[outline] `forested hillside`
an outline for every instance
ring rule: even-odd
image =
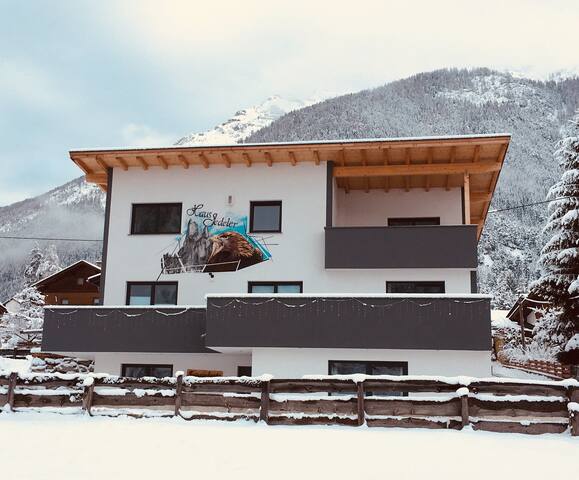
[[[485,69],[470,70],[441,70],[417,75],[376,88],[335,98],[288,114],[247,138],[246,142],[295,141],[317,139],[363,138],[512,132],[512,141],[491,209],[504,209],[544,200],[547,190],[557,179],[560,173],[552,155],[561,126],[570,118],[579,104],[579,79],[574,78],[545,82],[535,81]],[[480,246],[480,263],[479,277],[482,291],[495,294],[495,306],[508,307],[519,290],[524,290],[530,280],[536,277],[536,262],[541,245],[541,230],[546,218],[546,205],[490,213]]]

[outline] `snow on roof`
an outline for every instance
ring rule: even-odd
[[[29,286],[34,287],[45,282],[53,277],[54,277],[61,274],[66,271],[82,263],[83,263],[96,269],[101,270],[101,267],[98,266],[92,263],[82,259],[78,261],[61,269],[53,274],[43,278],[31,285]]]
[[[441,294],[421,293],[335,293],[249,293],[213,293],[205,295],[205,298],[229,298],[233,297],[240,298],[314,298],[322,297],[331,298],[391,298],[395,299],[410,298],[417,298],[421,299],[428,298],[446,298],[450,299],[455,298],[460,299],[464,298],[469,299],[492,299],[492,295],[484,294],[448,293]]]
[[[483,138],[506,137],[511,137],[511,133],[491,133],[486,134],[449,135],[429,136],[401,137],[366,138],[360,139],[344,139],[322,140],[297,141],[254,143],[214,144],[204,144],[183,146],[173,145],[169,146],[147,147],[130,147],[88,148],[79,148],[71,149],[71,152],[83,152],[116,150],[123,151],[129,151],[136,150],[143,151],[163,149],[186,150],[194,148],[204,149],[213,148],[232,148],[255,147],[264,147],[292,145],[309,145],[313,144],[320,145],[350,143],[369,143],[392,142],[409,141],[453,140]]]

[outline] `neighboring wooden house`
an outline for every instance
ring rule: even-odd
[[[32,285],[38,289],[45,297],[45,303],[48,305],[96,305],[100,303],[100,298],[99,287],[93,283],[88,279],[100,274],[100,267],[84,260],[81,260],[73,264],[48,277],[44,278]]]
[[[520,325],[522,324],[527,329],[532,329],[536,323],[543,315],[542,311],[549,307],[549,302],[542,299],[531,290],[528,294],[520,296],[507,314],[506,317],[510,320]]]

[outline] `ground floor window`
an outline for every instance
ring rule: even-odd
[[[371,375],[408,375],[408,363],[406,362],[363,361],[335,361],[331,360],[329,363],[329,375],[336,375],[364,374]]]
[[[122,364],[121,375],[125,377],[141,378],[142,377],[157,377],[159,378],[172,376],[173,372],[173,365],[165,364],[167,365],[153,364]]]
[[[127,282],[127,288],[126,305],[177,305],[177,282]]]
[[[445,281],[388,281],[386,284],[386,293],[445,293]]]
[[[334,361],[330,360],[328,369],[330,375],[348,375],[355,374],[378,375],[408,375],[408,362],[374,361]],[[384,392],[366,392],[366,395],[405,396],[407,393],[394,391]]]
[[[280,281],[278,282],[249,282],[248,287],[248,293],[285,293],[290,294],[303,292],[303,282],[297,281],[287,282],[289,281]]]

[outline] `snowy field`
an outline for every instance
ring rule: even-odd
[[[245,422],[228,423],[215,421],[188,422],[178,419],[93,418],[45,413],[2,413],[0,417],[0,478],[13,480],[24,479],[56,479],[60,480],[117,479],[209,478],[216,479],[360,479],[410,478],[431,479],[466,479],[515,478],[537,479],[573,477],[579,457],[579,439],[568,434],[533,436],[467,431],[446,431],[333,427],[271,427]]]

